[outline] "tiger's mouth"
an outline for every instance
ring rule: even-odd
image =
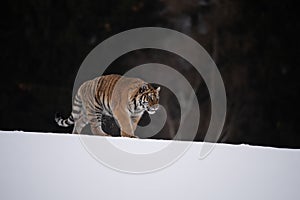
[[[152,114],[156,114],[155,113],[158,109],[160,107],[156,106],[154,107],[149,107],[147,108],[147,112],[152,115]]]
[[[155,114],[155,110],[149,110],[148,108],[148,113],[152,115],[153,114]]]

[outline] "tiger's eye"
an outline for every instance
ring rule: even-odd
[[[150,98],[153,102],[153,95],[152,94],[148,94],[149,100]]]

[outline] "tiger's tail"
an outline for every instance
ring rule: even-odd
[[[72,113],[67,119],[63,119],[59,113],[56,113],[55,116],[55,120],[58,125],[62,127],[68,127],[74,124],[74,119],[72,115]]]
[[[82,103],[80,96],[77,94],[76,93],[72,107],[72,112],[70,116],[66,119],[62,118],[62,116],[58,113],[55,114],[55,120],[58,125],[62,127],[68,127],[74,124],[76,119],[78,119],[80,116],[81,115]]]

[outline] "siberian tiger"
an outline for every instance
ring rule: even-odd
[[[74,124],[73,134],[79,134],[88,123],[90,124],[92,133],[96,135],[107,136],[107,134],[101,129],[101,119],[103,114],[114,118],[119,126],[121,136],[126,137],[135,137],[134,132],[141,117],[145,111],[153,115],[159,106],[159,95],[160,87],[154,89],[149,83],[137,78],[131,78],[113,74],[112,75],[101,76],[83,83],[78,90],[73,103],[71,115],[66,119],[64,119],[57,114],[55,118],[56,123],[60,126],[67,127]]]

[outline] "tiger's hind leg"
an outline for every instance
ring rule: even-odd
[[[86,118],[87,117],[82,116],[77,120],[75,121],[74,128],[72,134],[80,134],[83,128],[87,125],[88,121]]]
[[[97,118],[94,118],[90,120],[89,121],[91,128],[92,133],[95,135],[104,136],[111,136],[109,135],[102,130],[101,123],[101,116]]]
[[[91,124],[91,130],[94,135],[105,136],[112,136],[110,135],[109,135],[102,130],[101,126],[92,126]]]
[[[74,121],[74,126],[72,134],[80,134],[83,128],[87,125],[88,121],[85,115],[84,107],[83,106],[81,97],[80,93],[80,89],[77,94],[75,96],[72,106],[72,114]]]
[[[89,125],[90,123],[91,130],[93,135],[106,136],[111,136],[109,135],[102,130],[101,123],[102,114],[101,114],[98,112],[88,112],[87,117]]]

